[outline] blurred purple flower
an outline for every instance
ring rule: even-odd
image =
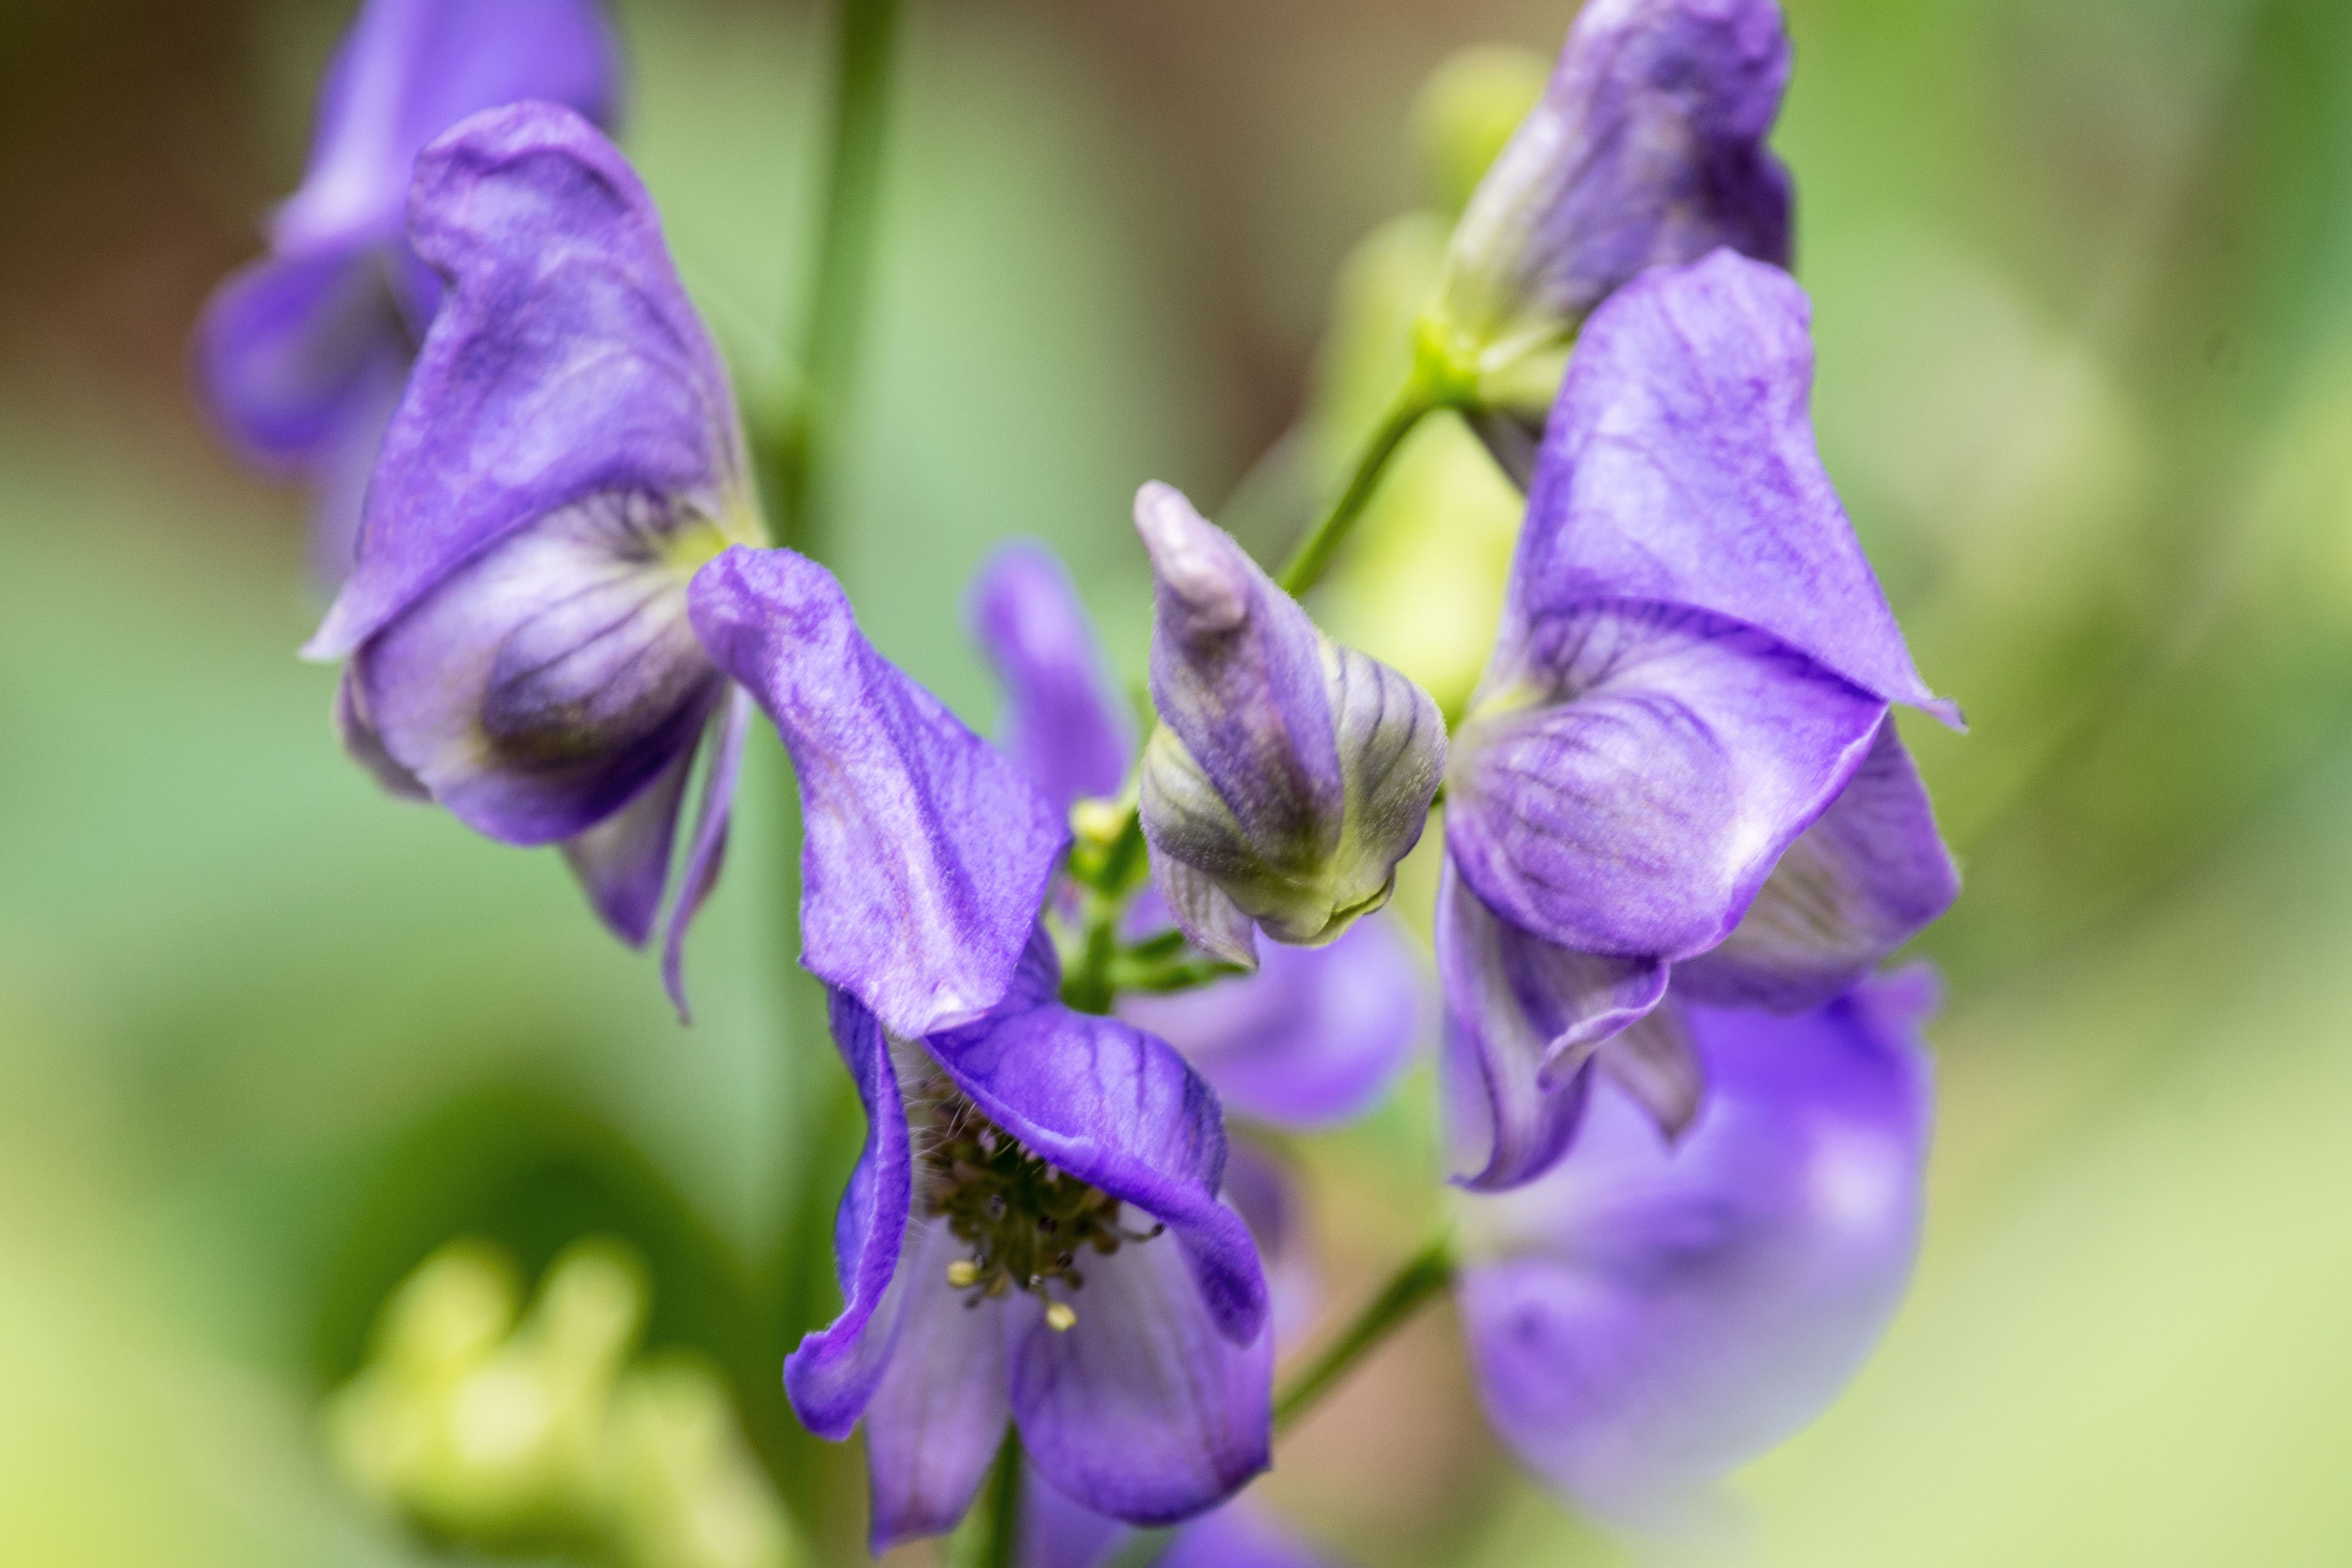
[[[867,1105],[868,1140],[843,1203],[836,1235],[845,1311],[828,1330],[808,1335],[785,1364],[786,1391],[810,1430],[837,1441],[863,1419],[869,1454],[873,1549],[951,1528],[968,1509],[1012,1422],[1033,1466],[1056,1490],[1096,1513],[1137,1523],[1169,1523],[1215,1506],[1268,1464],[1272,1346],[1266,1287],[1248,1228],[1219,1198],[1228,1152],[1214,1095],[1171,1047],[1121,1022],[1062,1007],[1054,945],[1039,928],[1011,991],[988,1018],[904,1045],[845,990],[833,991],[834,1033]]]
[[[1606,295],[1652,266],[1693,262],[1722,246],[1783,267],[1788,262],[1791,181],[1765,145],[1790,74],[1790,43],[1775,0],[1592,0],[1577,16],[1546,92],[1485,176],[1456,226],[1434,311],[1455,359],[1488,374],[1564,342]]]
[[[716,719],[719,729],[684,882],[670,907],[666,973],[675,995],[682,932],[719,869],[747,707],[699,647],[687,616],[687,584],[700,563],[761,531],[744,468],[743,440],[726,373],[672,269],[649,196],[618,152],[577,114],[545,103],[493,109],[463,122],[417,159],[409,241],[448,288],[382,447],[354,571],[305,653],[319,659],[348,655],[337,710],[347,747],[394,793],[434,799],[487,837],[522,846],[560,842],[605,922],[633,945],[646,941],[665,895],[678,812],[698,742]]]
[[[1637,1099],[1602,1082],[1573,1154],[1537,1183],[1507,1194],[1468,1197],[1457,1298],[1478,1388],[1493,1426],[1523,1460],[1589,1510],[1628,1524],[1664,1525],[1676,1507],[1805,1426],[1832,1401],[1871,1352],[1903,1295],[1916,1251],[1931,1113],[1928,1058],[1916,1031],[1933,1005],[1933,977],[1919,968],[1864,984],[1822,1008],[1790,1016],[1689,1006],[1683,1019],[1711,1083],[1707,1104],[1681,1141],[1669,1143]]]
[[[1273,948],[1256,973],[1169,995],[1134,994],[1118,1001],[1118,1015],[1172,1044],[1213,1086],[1228,1110],[1273,1126],[1299,1129],[1325,1126],[1359,1115],[1386,1092],[1426,1029],[1429,1013],[1418,960],[1392,923],[1366,920],[1324,948]],[[1063,811],[1081,797],[1117,795],[1134,754],[1133,732],[1075,589],[1059,563],[1043,546],[1018,542],[999,552],[976,578],[971,599],[972,631],[1005,684],[1007,749],[1030,777]],[[1167,919],[1160,902],[1148,892],[1134,906],[1130,925]]]
[[[617,110],[620,72],[612,39],[593,0],[367,0],[332,59],[321,88],[315,136],[304,181],[269,223],[269,254],[227,279],[207,306],[195,341],[202,384],[220,426],[255,462],[306,475],[314,489],[314,567],[329,586],[339,585],[352,563],[367,475],[440,293],[439,280],[405,244],[404,223],[414,163],[425,144],[478,110],[531,100],[565,104],[608,129]]]
[[[1145,748],[1139,804],[1155,880],[1180,929],[1202,951],[1249,968],[1256,964],[1255,929],[1291,945],[1321,945],[1388,901],[1397,864],[1419,839],[1445,762],[1445,728],[1433,700],[1403,676],[1365,655],[1332,643],[1237,544],[1167,485],[1147,484],[1136,499],[1135,521],[1153,563],[1156,588],[1150,689],[1161,721]]]
[[[1597,1065],[1636,1091],[1670,1132],[1696,1115],[1704,1079],[1677,1030],[1633,1028],[1667,992],[1710,1003],[1798,1011],[1833,999],[1949,904],[1958,883],[1919,780],[1891,723],[1890,703],[1911,703],[1957,725],[1957,711],[1925,689],[1813,447],[1808,415],[1811,359],[1805,295],[1780,270],[1721,251],[1697,265],[1654,270],[1612,297],[1588,324],[1546,434],[1493,661],[1454,742],[1447,784],[1447,864],[1438,906],[1438,958],[1448,1002],[1449,1103],[1472,1186],[1503,1188],[1539,1176],[1568,1147]]]
[[[878,655],[859,631],[845,595],[824,567],[792,552],[734,548],[702,570],[691,587],[692,627],[720,667],[751,690],[777,724],[799,777],[803,821],[803,963],[824,981],[854,995],[895,1037],[912,1040],[974,1023],[998,1007],[1013,984],[1069,835],[1060,816],[1010,760],[968,729],[928,691]]]

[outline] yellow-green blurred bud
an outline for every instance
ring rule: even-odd
[[[610,1518],[620,1558],[632,1568],[786,1568],[802,1559],[784,1512],[740,1436],[733,1407],[719,1376],[698,1360],[667,1358],[628,1373],[614,1396],[605,1455]]]
[[[1509,138],[1543,94],[1551,62],[1533,51],[1506,45],[1479,45],[1458,50],[1437,68],[1422,89],[1414,109],[1415,136],[1435,201],[1449,214],[1459,214]]]

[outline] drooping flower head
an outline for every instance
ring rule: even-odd
[[[1275,947],[1264,952],[1257,973],[1171,994],[1135,994],[1118,999],[1118,1016],[1173,1045],[1214,1089],[1228,1111],[1286,1131],[1325,1127],[1361,1113],[1386,1092],[1424,1035],[1427,1020],[1420,963],[1401,931],[1386,919],[1369,919],[1322,948]],[[1119,791],[1136,751],[1131,728],[1076,592],[1060,563],[1040,545],[1020,542],[1002,549],[977,574],[970,598],[971,629],[1004,684],[1006,749],[1035,785],[1063,811],[1081,797],[1110,797]],[[1129,913],[1129,929],[1145,935],[1169,919],[1163,902],[1147,889]]]
[[[1928,1062],[1916,1031],[1933,1003],[1932,977],[1916,969],[1873,983],[1813,1011],[1785,1016],[1691,1006],[1685,1021],[1711,1086],[1707,1103],[1684,1138],[1670,1144],[1638,1100],[1606,1080],[1593,1089],[1589,1123],[1571,1155],[1538,1182],[1505,1194],[1466,1196],[1459,1307],[1477,1386],[1491,1423],[1520,1458],[1589,1510],[1626,1523],[1664,1525],[1672,1510],[1811,1421],[1865,1361],[1903,1295],[1916,1249],[1931,1114]]]
[[[513,845],[561,844],[607,924],[633,944],[649,934],[667,885],[676,823],[698,742],[715,719],[722,721],[685,882],[671,904],[668,972],[676,991],[678,937],[718,868],[746,710],[688,626],[686,588],[698,566],[761,531],[744,468],[744,442],[725,370],[672,268],[650,198],[621,154],[579,115],[546,103],[493,109],[463,122],[418,158],[409,240],[446,291],[382,447],[353,573],[305,653],[320,659],[348,655],[337,711],[347,747],[396,793],[431,797],[484,835]]]
[[[366,0],[323,80],[310,158],[302,184],[270,221],[268,254],[226,280],[208,305],[197,335],[199,372],[209,402],[223,428],[258,463],[307,475],[315,489],[314,563],[326,583],[339,584],[352,563],[366,475],[441,291],[438,277],[408,248],[404,230],[413,167],[425,145],[476,111],[531,100],[563,104],[609,129],[618,106],[620,71],[612,38],[593,0]]]
[[[1427,328],[1459,371],[1489,383],[1564,344],[1606,295],[1652,266],[1693,262],[1722,246],[1780,266],[1788,263],[1792,183],[1765,145],[1790,75],[1790,46],[1776,0],[1592,0],[1577,16],[1546,92],[1484,177],[1457,226]]]
[[[1546,435],[1492,665],[1454,741],[1447,781],[1447,863],[1436,931],[1448,1005],[1453,1101],[1474,1184],[1502,1187],[1534,1178],[1558,1158],[1574,1131],[1596,1053],[1650,1092],[1663,1125],[1687,1123],[1701,1083],[1668,1033],[1624,1030],[1656,1008],[1670,981],[1694,1000],[1795,1011],[1832,999],[1948,905],[1958,886],[1918,777],[1891,724],[1890,704],[1910,703],[1957,723],[1957,712],[1926,690],[1814,449],[1807,409],[1812,367],[1805,296],[1780,270],[1720,250],[1703,263],[1652,271],[1605,303],[1586,328]]]
[[[836,1229],[845,1311],[829,1329],[809,1335],[785,1364],[786,1389],[804,1424],[835,1440],[863,1421],[870,1458],[873,1548],[950,1529],[970,1506],[1011,1422],[1032,1465],[1059,1491],[1097,1513],[1137,1523],[1171,1523],[1218,1504],[1269,1462],[1271,1350],[1265,1282],[1247,1227],[1219,1198],[1227,1151],[1214,1095],[1169,1047],[1121,1022],[1062,1007],[1054,946],[1040,930],[1000,1008],[980,1022],[911,1043],[893,1039],[854,997],[834,992],[834,1031],[867,1105],[870,1131]]]
[[[1144,751],[1140,807],[1156,882],[1181,929],[1202,950],[1243,965],[1255,964],[1255,931],[1297,946],[1327,943],[1390,898],[1396,865],[1419,839],[1445,761],[1444,725],[1433,700],[1397,671],[1329,640],[1232,538],[1208,522],[1173,489],[1150,483],[1137,497],[1136,523],[1152,560],[1156,587],[1150,689],[1161,721]]]

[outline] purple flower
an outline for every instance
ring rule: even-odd
[[[1156,881],[1180,928],[1203,952],[1254,967],[1256,928],[1284,943],[1318,946],[1388,900],[1397,864],[1419,839],[1445,761],[1444,726],[1433,701],[1402,675],[1357,651],[1333,644],[1232,538],[1205,521],[1175,489],[1150,483],[1137,496],[1136,523],[1153,562],[1157,587],[1151,664],[1151,692],[1161,721],[1145,749],[1140,806]]]
[[[1932,977],[1918,969],[1867,984],[1818,1010],[1789,1016],[1687,1007],[1684,1021],[1711,1082],[1707,1104],[1679,1142],[1668,1143],[1637,1099],[1606,1081],[1592,1090],[1588,1123],[1572,1155],[1538,1182],[1506,1194],[1468,1197],[1458,1300],[1477,1385],[1492,1425],[1522,1459],[1587,1508],[1626,1522],[1649,1522],[1809,1423],[1835,1395],[1871,1352],[1904,1292],[1916,1247],[1930,1117],[1929,1066],[1916,1028],[1932,1006]]]
[[[1780,266],[1788,262],[1791,186],[1787,172],[1764,146],[1789,76],[1790,45],[1775,0],[1593,0],[1578,15],[1545,94],[1481,181],[1455,230],[1432,320],[1448,358],[1470,374],[1491,377],[1565,343],[1601,299],[1650,267],[1695,261],[1721,246]]]
[[[979,1023],[901,1044],[846,991],[833,992],[834,1032],[867,1106],[870,1131],[836,1226],[845,1311],[828,1330],[808,1335],[785,1364],[785,1387],[804,1424],[835,1440],[864,1420],[871,1476],[873,1548],[949,1529],[966,1511],[1012,1422],[1034,1468],[1058,1491],[1094,1512],[1137,1523],[1168,1523],[1213,1507],[1269,1462],[1271,1348],[1266,1288],[1247,1226],[1218,1196],[1228,1154],[1214,1095],[1171,1047],[1121,1022],[1063,1008],[1053,944],[1039,929],[1002,1005]]]
[[[200,376],[219,424],[256,462],[304,473],[314,486],[314,562],[324,581],[338,584],[352,564],[366,476],[440,293],[439,280],[405,245],[404,223],[415,159],[430,141],[475,111],[529,100],[562,103],[608,127],[618,105],[619,69],[612,39],[593,0],[367,0],[324,78],[310,160],[302,184],[270,221],[268,255],[226,279],[207,307],[196,336]]]
[[[720,727],[684,883],[671,905],[667,973],[675,994],[683,928],[717,873],[746,711],[688,626],[686,591],[695,569],[733,542],[761,536],[733,397],[719,358],[672,270],[649,196],[620,154],[585,120],[552,105],[525,103],[469,118],[417,159],[409,240],[447,289],[382,447],[354,571],[305,653],[321,658],[348,655],[337,714],[348,748],[396,793],[433,798],[486,836],[517,845],[560,843],[607,924],[633,944],[647,938],[667,884],[676,822],[698,742],[715,719]]]
[[[799,776],[804,827],[802,928],[804,965],[830,984],[850,994],[896,1037],[913,1040],[975,1023],[1005,1001],[1069,835],[1061,816],[1013,762],[969,730],[922,687],[879,656],[858,630],[845,595],[824,567],[789,552],[735,548],[703,568],[690,592],[693,629],[723,669],[750,689],[777,724]]]
[[[1376,918],[1360,922],[1326,948],[1274,948],[1256,973],[1169,995],[1133,994],[1119,1001],[1118,1015],[1173,1045],[1214,1088],[1227,1110],[1275,1126],[1304,1129],[1328,1125],[1360,1114],[1386,1092],[1427,1026],[1419,961],[1394,925]],[[971,600],[973,632],[1005,684],[1007,749],[1034,784],[1065,811],[1076,799],[1117,795],[1134,754],[1132,731],[1068,574],[1044,547],[1020,542],[999,552],[976,578]],[[1131,926],[1166,920],[1158,900],[1145,894],[1130,915]]]
[[[1476,1187],[1504,1187],[1538,1176],[1568,1146],[1596,1062],[1637,1088],[1670,1131],[1694,1116],[1703,1079],[1670,1029],[1620,1033],[1658,1005],[1670,979],[1692,1000],[1796,1011],[1832,999],[1948,905],[1958,883],[1918,778],[1890,722],[1891,702],[1958,718],[1924,688],[1813,447],[1807,411],[1811,363],[1805,296],[1780,270],[1721,251],[1699,264],[1653,271],[1611,298],[1587,326],[1545,437],[1493,661],[1454,742],[1448,779],[1446,868],[1437,929],[1457,1131]]]

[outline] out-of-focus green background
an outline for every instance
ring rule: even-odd
[[[1789,0],[1799,65],[1777,144],[1801,182],[1800,273],[1816,297],[1821,442],[1931,682],[1969,709],[1969,738],[1911,731],[1969,879],[1963,903],[1923,945],[1948,975],[1929,1235],[1916,1288],[1877,1359],[1824,1420],[1736,1480],[1743,1518],[1709,1558],[1796,1565],[2352,1562],[2352,5],[2317,0]],[[754,1440],[777,1443],[776,1325],[742,1319],[785,1223],[790,1141],[827,1091],[783,1049],[773,896],[782,764],[758,744],[733,863],[691,955],[702,1022],[679,1030],[648,966],[598,934],[554,856],[504,850],[377,795],[328,734],[331,674],[292,657],[319,607],[302,576],[302,500],[225,458],[186,389],[187,325],[299,170],[315,74],[348,9],[327,0],[5,0],[0,28],[0,1562],[34,1567],[424,1563],[432,1555],[348,1500],[320,1455],[319,1399],[351,1370],[383,1291],[442,1239],[487,1230],[536,1267],[576,1235],[617,1231],[654,1251],[656,1343],[695,1343],[738,1373]],[[1342,261],[1377,225],[1433,200],[1414,150],[1415,91],[1453,48],[1487,39],[1556,48],[1567,0],[919,0],[913,6],[866,378],[840,492],[845,576],[877,641],[982,725],[992,700],[956,627],[961,582],[996,537],[1019,531],[1062,545],[1135,668],[1143,570],[1124,512],[1138,480],[1164,477],[1215,504],[1298,413]],[[814,12],[745,0],[642,0],[620,7],[634,85],[625,140],[663,206],[682,269],[759,402],[773,395],[805,242],[823,37]],[[1315,1538],[1363,1565],[1610,1563],[1629,1555],[1535,1489],[1481,1434],[1444,1315],[1420,1325],[1299,1432],[1266,1491]],[[1341,1302],[1395,1256],[1419,1143],[1394,1112],[1323,1158],[1318,1209]],[[1333,614],[1441,635],[1446,608],[1360,599]]]

